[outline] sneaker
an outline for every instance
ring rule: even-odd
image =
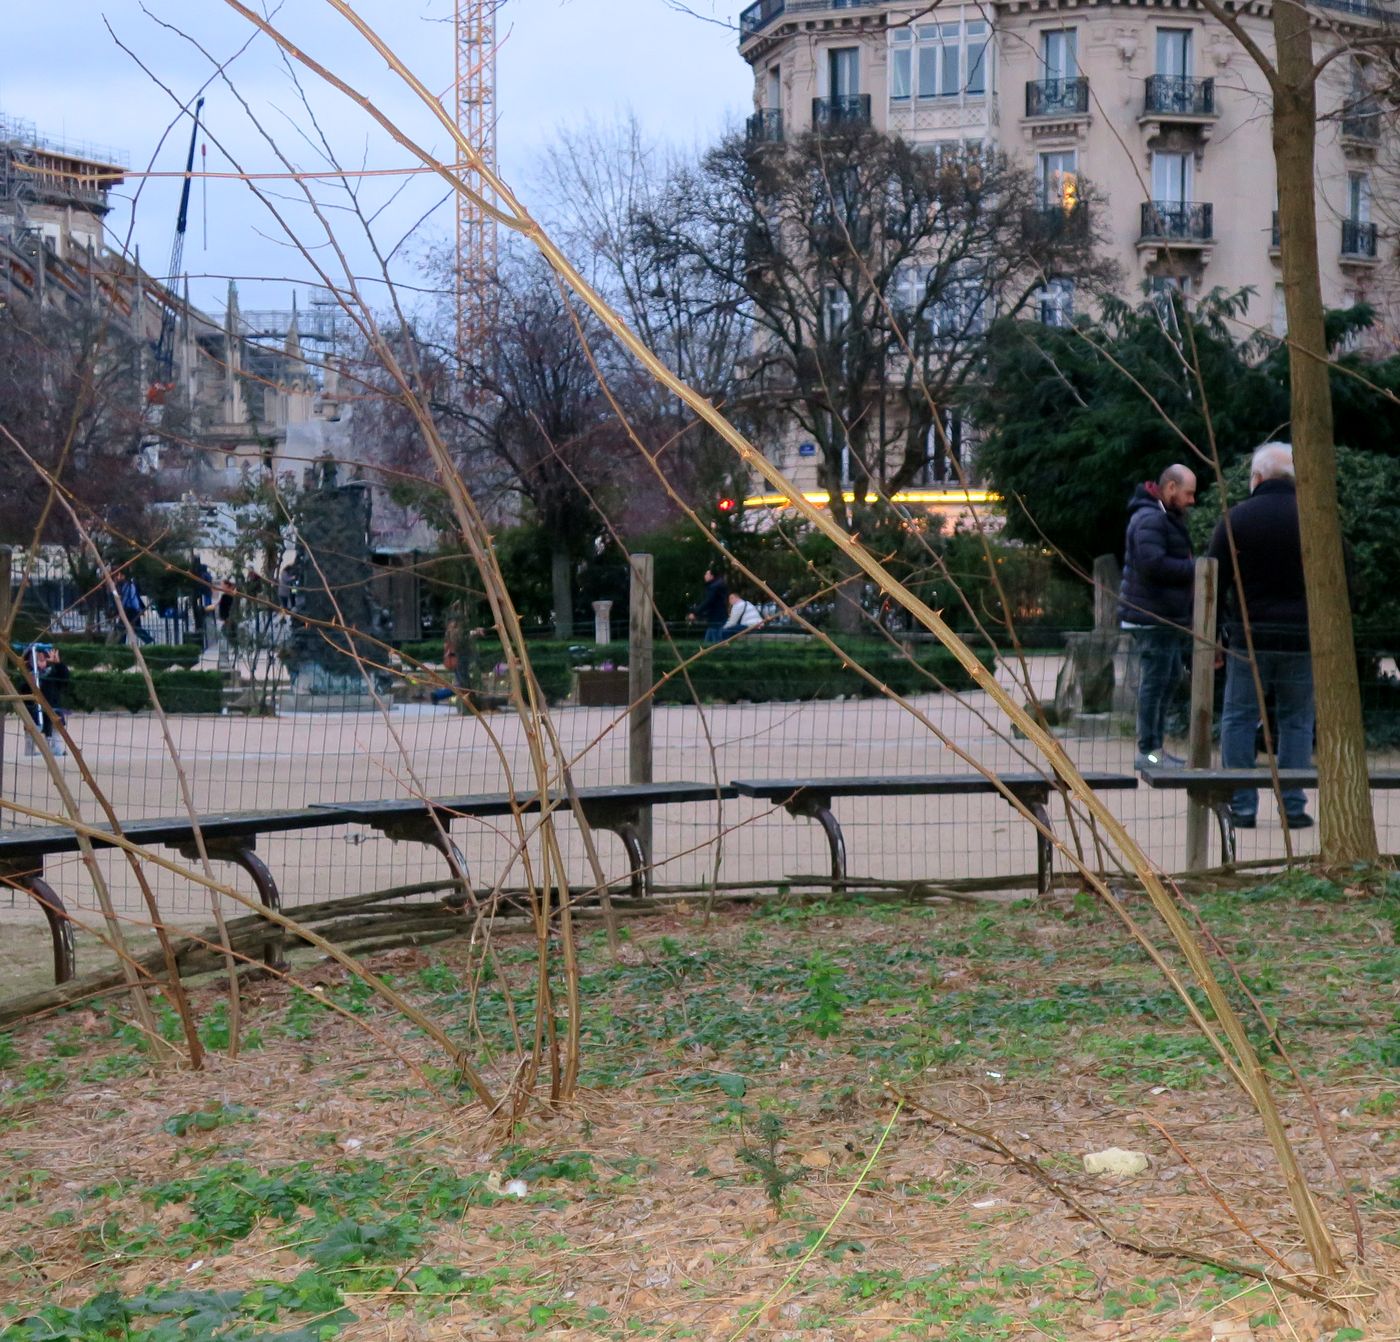
[[[1256,829],[1256,815],[1252,813],[1246,814],[1232,811],[1230,815],[1231,823],[1234,829]]]
[[[66,748],[61,740],[56,737],[51,741],[51,748],[52,752],[55,757],[65,757],[67,754]]]
[[[1175,769],[1185,767],[1185,760],[1160,749],[1149,752],[1138,752],[1135,757],[1135,769],[1141,770],[1146,768],[1165,769]]]
[[[1314,819],[1305,812],[1293,813],[1286,816],[1287,828],[1291,830],[1309,828],[1314,826]]]

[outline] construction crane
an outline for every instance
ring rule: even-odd
[[[496,12],[501,0],[456,0],[455,35],[455,120],[461,132],[491,170],[496,166],[495,81],[496,67]],[[456,204],[456,272],[455,293],[457,352],[462,364],[478,360],[490,345],[495,307],[494,290],[498,259],[497,222],[459,193]],[[463,175],[478,192],[486,192],[485,183],[464,167]]]
[[[147,393],[148,403],[162,406],[174,385],[174,350],[177,320],[176,304],[168,295],[162,305],[161,326],[155,349],[153,378]],[[200,121],[200,115],[205,99],[201,96],[195,104],[192,129],[167,277],[167,287],[172,294],[180,278],[191,191],[193,166]]]

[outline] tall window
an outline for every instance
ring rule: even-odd
[[[960,22],[906,26],[891,31],[890,96],[895,101],[936,98],[981,97],[987,92],[987,49],[991,34],[987,22],[979,19]]]
[[[766,100],[765,105],[767,109],[775,111],[781,109],[781,73],[780,66],[775,66],[768,68],[766,83]]]
[[[1041,58],[1046,81],[1060,81],[1077,78],[1079,74],[1077,55],[1077,35],[1075,29],[1055,29],[1041,32]]]
[[[1158,28],[1156,36],[1156,74],[1173,78],[1186,78],[1192,75],[1191,31],[1187,29]]]
[[[856,97],[860,92],[859,65],[859,47],[844,47],[828,49],[828,95],[833,98]]]
[[[1034,300],[1036,313],[1043,324],[1054,327],[1068,327],[1073,317],[1073,305],[1074,287],[1073,280],[1067,277],[1056,277],[1048,280],[1046,284],[1037,294]]]
[[[1041,203],[1044,208],[1061,208],[1067,211],[1072,210],[1077,202],[1077,151],[1065,150],[1042,153],[1039,157],[1039,191]]]
[[[1356,224],[1365,224],[1370,222],[1371,206],[1371,194],[1368,174],[1361,172],[1351,172],[1348,181],[1347,216],[1349,222]]]
[[[1186,153],[1154,152],[1152,156],[1152,181],[1153,199],[1158,202],[1177,205],[1189,203],[1193,200],[1193,155]]]

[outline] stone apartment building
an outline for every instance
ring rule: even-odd
[[[757,0],[740,16],[740,53],[754,70],[755,110],[747,125],[750,141],[772,140],[845,121],[863,121],[920,146],[979,145],[998,149],[1034,172],[1044,204],[1074,205],[1082,182],[1092,183],[1105,248],[1120,268],[1123,298],[1170,286],[1190,294],[1251,287],[1250,324],[1280,335],[1285,331],[1267,85],[1261,72],[1233,36],[1193,4],[1000,0],[990,4],[918,3],[914,0]],[[1364,54],[1345,53],[1328,64],[1320,81],[1316,197],[1324,302],[1332,308],[1370,301],[1379,313],[1370,341],[1389,352],[1400,329],[1394,271],[1396,137],[1367,90],[1371,75]],[[1316,52],[1360,42],[1392,21],[1390,12],[1367,0],[1319,0],[1314,12]],[[1058,324],[1089,305],[1066,275],[1050,279],[1037,308],[1041,319]],[[1267,3],[1241,12],[1242,23],[1265,51],[1273,50]]]

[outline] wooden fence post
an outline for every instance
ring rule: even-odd
[[[1199,558],[1195,561],[1195,573],[1191,669],[1191,692],[1187,763],[1190,768],[1210,768],[1212,750],[1211,736],[1214,704],[1217,605],[1218,597],[1218,563],[1215,559]],[[1209,865],[1209,837],[1212,814],[1207,804],[1193,799],[1188,802],[1185,870],[1198,870]]]
[[[630,707],[628,725],[628,781],[633,784],[647,784],[653,782],[653,735],[652,731],[653,699],[654,559],[651,554],[634,554],[629,557],[630,570],[628,682]],[[649,808],[641,815],[640,836],[646,853],[652,853],[652,833],[651,814]]]

